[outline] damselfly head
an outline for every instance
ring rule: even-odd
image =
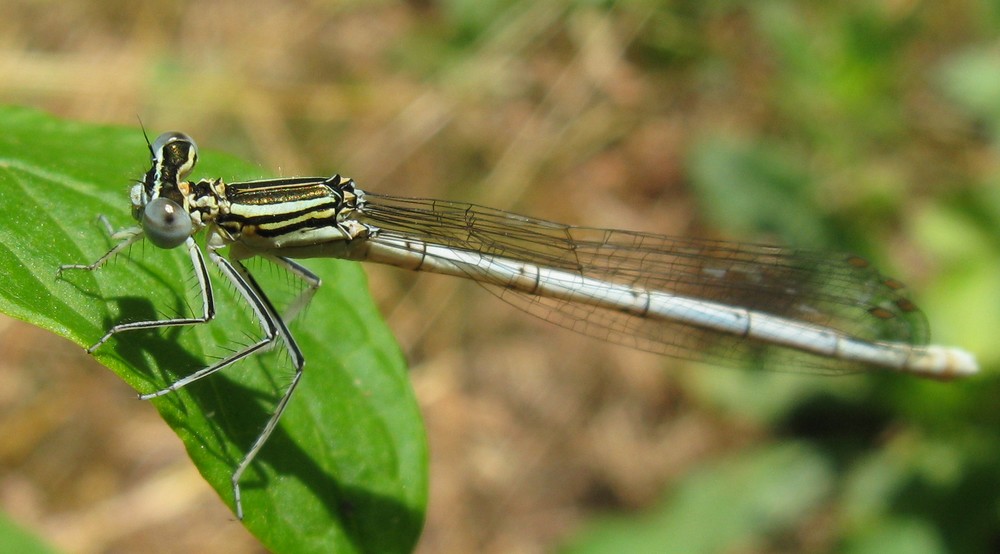
[[[133,217],[141,222],[146,237],[157,246],[163,248],[173,248],[183,243],[192,234],[193,224],[190,215],[183,207],[184,198],[181,192],[181,181],[190,174],[197,162],[197,146],[192,138],[181,132],[165,132],[149,145],[152,165],[142,181],[133,186],[130,192]]]
[[[131,194],[133,216],[140,220],[145,204],[156,198],[176,196],[180,182],[190,174],[197,162],[197,147],[193,139],[187,135],[179,132],[166,132],[157,137],[149,147],[151,155],[151,165],[142,182],[133,187]],[[180,201],[178,196],[175,200]]]
[[[161,172],[164,178],[170,177],[170,181],[177,182],[186,177],[193,169],[197,161],[197,145],[191,137],[183,133],[173,131],[160,134],[150,146],[153,166],[161,168]]]

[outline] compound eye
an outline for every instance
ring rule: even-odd
[[[165,173],[174,175],[178,181],[188,175],[193,169],[197,161],[197,145],[191,137],[181,132],[172,131],[163,133],[157,137],[150,147],[154,165],[160,168]]]
[[[155,245],[160,248],[169,249],[179,246],[192,234],[193,225],[190,215],[177,203],[167,198],[159,197],[147,203],[143,211],[142,226],[146,237]]]
[[[169,143],[177,141],[180,141],[188,143],[197,150],[197,148],[192,138],[185,133],[174,131],[165,132],[158,136],[151,145],[151,149],[155,156],[155,153],[160,151]]]

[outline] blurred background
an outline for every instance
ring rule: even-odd
[[[405,353],[427,425],[431,450],[431,499],[419,552],[992,552],[1000,550],[1000,340],[1000,54],[1000,5],[984,0],[927,1],[521,0],[94,2],[0,1],[0,103],[37,107],[69,119],[149,129],[186,131],[206,150],[226,151],[258,163],[261,176],[345,173],[372,191],[470,201],[569,223],[858,253],[907,284],[930,320],[934,342],[965,347],[979,356],[984,374],[964,382],[944,384],[891,375],[829,377],[717,369],[606,345],[532,319],[466,282],[368,266],[371,289]],[[149,405],[75,346],[14,320],[0,319],[0,505],[7,519],[65,552],[262,552],[196,472],[178,441]]]

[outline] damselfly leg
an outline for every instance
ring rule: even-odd
[[[253,276],[241,262],[228,260],[210,248],[208,256],[251,308],[264,334],[259,340],[242,348],[219,361],[175,381],[163,389],[138,395],[141,399],[147,400],[168,394],[209,376],[256,353],[272,348],[279,338],[285,344],[295,371],[294,376],[283,392],[276,409],[251,447],[237,466],[232,477],[233,490],[238,519],[243,517],[239,480],[273,432],[300,380],[305,360],[294,338],[268,298]],[[213,289],[203,255],[192,237],[185,241],[188,248],[202,301],[202,316],[196,317],[150,320],[117,324],[110,329],[94,344],[87,349],[90,354],[117,334],[128,331],[196,325],[211,322],[215,315],[215,302]],[[98,269],[127,247],[143,237],[142,229],[137,228],[126,231],[126,238],[92,264],[66,264],[58,269],[59,274],[73,270],[93,271]],[[275,257],[273,261],[307,283],[307,289],[294,301],[296,313],[306,304],[320,284],[319,278],[295,262]]]

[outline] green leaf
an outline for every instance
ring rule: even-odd
[[[699,197],[706,215],[713,223],[736,234],[758,236],[763,233],[774,234],[793,246],[828,244],[822,211],[810,198],[809,179],[807,174],[775,143],[752,144],[742,140],[719,136],[706,138],[697,144],[689,160],[692,184]]]
[[[7,518],[0,515],[0,544],[6,552],[17,552],[21,554],[55,554],[57,550],[44,543],[42,540],[19,527]]]
[[[819,452],[804,444],[790,442],[746,452],[692,474],[682,481],[659,508],[640,517],[611,518],[593,525],[574,540],[564,552],[595,554],[618,552],[641,553],[701,553],[760,550],[751,545],[765,542],[767,537],[795,525],[799,520],[820,507],[832,488],[834,475],[828,462]]]
[[[1000,108],[995,100],[1000,92],[1000,58],[993,47],[976,46],[957,53],[951,53],[937,69],[936,78],[939,87],[958,107],[966,112],[968,116],[979,119],[986,127],[988,131],[995,134],[1000,130]]]
[[[325,282],[310,306],[291,327],[307,359],[304,377],[277,430],[242,480],[245,525],[273,552],[402,552],[411,550],[421,530],[427,494],[427,459],[425,435],[401,354],[372,302],[359,265],[323,259],[309,265]],[[104,213],[116,228],[134,224],[129,213],[128,187],[148,166],[148,149],[139,130],[102,127],[56,120],[39,112],[0,107],[4,131],[0,139],[0,310],[85,346],[93,345],[113,323],[200,313],[201,305],[185,250],[164,251],[142,243],[96,272],[71,271],[56,279],[59,264],[93,262],[113,244],[95,218]],[[285,350],[277,348],[152,402],[182,440],[201,473],[232,509],[231,472],[258,434],[293,373]],[[252,314],[213,270],[218,316],[210,325],[121,333],[95,352],[95,357],[140,392],[152,392],[261,336]],[[224,155],[203,151],[196,175],[237,179],[261,177],[259,169]],[[280,307],[295,282],[263,262],[249,265]]]
[[[842,551],[848,554],[941,554],[949,551],[932,523],[912,518],[887,518],[877,522],[870,528],[846,541]]]

